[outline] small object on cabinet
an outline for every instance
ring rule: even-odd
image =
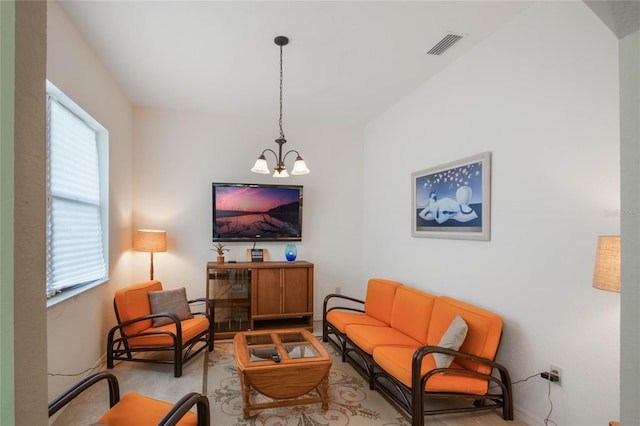
[[[220,242],[217,242],[214,246],[213,250],[216,250],[217,254],[217,263],[224,263],[224,251],[228,252],[230,250],[224,247],[226,246]]]
[[[263,257],[264,259],[263,253],[263,249],[251,249],[251,261],[254,262],[263,262]]]
[[[290,262],[296,261],[295,260],[297,256],[297,250],[295,244],[290,243],[286,245],[285,252],[286,260]]]

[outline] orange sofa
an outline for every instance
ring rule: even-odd
[[[464,302],[445,296],[436,296],[391,280],[369,279],[365,301],[339,294],[325,296],[323,308],[323,341],[329,341],[341,351],[343,361],[348,361],[368,378],[371,389],[376,389],[403,409],[411,418],[413,426],[423,426],[425,415],[501,408],[504,420],[513,420],[512,388],[508,369],[494,361],[502,333],[502,320],[498,315]],[[451,405],[432,409],[425,408],[424,400],[444,398],[458,400]]]

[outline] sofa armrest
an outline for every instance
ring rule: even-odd
[[[53,415],[93,385],[103,380],[107,380],[109,389],[110,408],[120,401],[119,389],[119,385],[116,377],[112,374],[104,372],[98,372],[87,377],[76,384],[64,393],[48,404],[48,416],[51,417]]]
[[[502,365],[492,360],[450,349],[437,346],[424,346],[417,349],[414,353],[412,363],[412,389],[423,389],[428,378],[435,374],[444,373],[478,378],[487,380],[496,384],[502,389],[503,394],[511,395],[511,380],[508,370]],[[425,356],[433,353],[441,353],[447,355],[451,355],[457,358],[464,358],[487,366],[498,371],[500,375],[499,379],[490,374],[485,374],[470,370],[457,368],[437,368],[430,371],[423,375],[420,374],[422,361]]]
[[[191,392],[180,399],[162,419],[158,423],[159,426],[176,426],[184,416],[195,405],[197,409],[198,426],[210,424],[210,413],[209,402],[206,396],[195,392]]]
[[[204,303],[206,307],[204,313],[202,312],[195,312],[192,314],[203,314],[213,322],[214,304],[213,300],[205,298],[198,298],[194,299],[188,300],[188,305]]]
[[[323,319],[326,319],[326,315],[329,311],[337,309],[352,311],[357,312],[364,313],[364,301],[359,299],[343,295],[341,294],[333,293],[328,295],[324,298],[323,307]],[[358,304],[362,305],[362,309],[354,307],[342,306],[333,306],[328,309],[329,302],[333,299],[354,302]]]
[[[214,305],[212,300],[211,299],[203,298],[198,298],[194,299],[188,300],[188,304],[199,303],[204,303],[207,305],[207,309],[211,309],[212,310]]]
[[[176,324],[176,328],[179,329],[180,327],[180,320],[175,313],[167,312],[162,312],[160,313],[151,314],[139,317],[117,324],[114,328],[115,329],[119,328],[120,329],[127,326],[138,322],[160,317],[169,317],[172,321],[172,322]]]

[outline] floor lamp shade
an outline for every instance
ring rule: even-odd
[[[142,229],[141,230],[137,230],[134,241],[134,250],[144,252],[163,252],[167,251],[166,235],[166,231]]]
[[[153,280],[153,252],[163,252],[167,251],[166,231],[159,230],[141,229],[142,230],[137,230],[134,239],[134,250],[137,251],[150,253],[150,280]]]
[[[598,239],[595,264],[593,282],[593,287],[598,289],[615,292],[620,292],[620,236],[610,236],[599,236]]]

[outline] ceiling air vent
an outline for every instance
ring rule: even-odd
[[[428,49],[427,54],[432,55],[441,55],[444,53],[461,39],[463,38],[463,35],[454,33],[449,33],[437,43],[429,50]]]

